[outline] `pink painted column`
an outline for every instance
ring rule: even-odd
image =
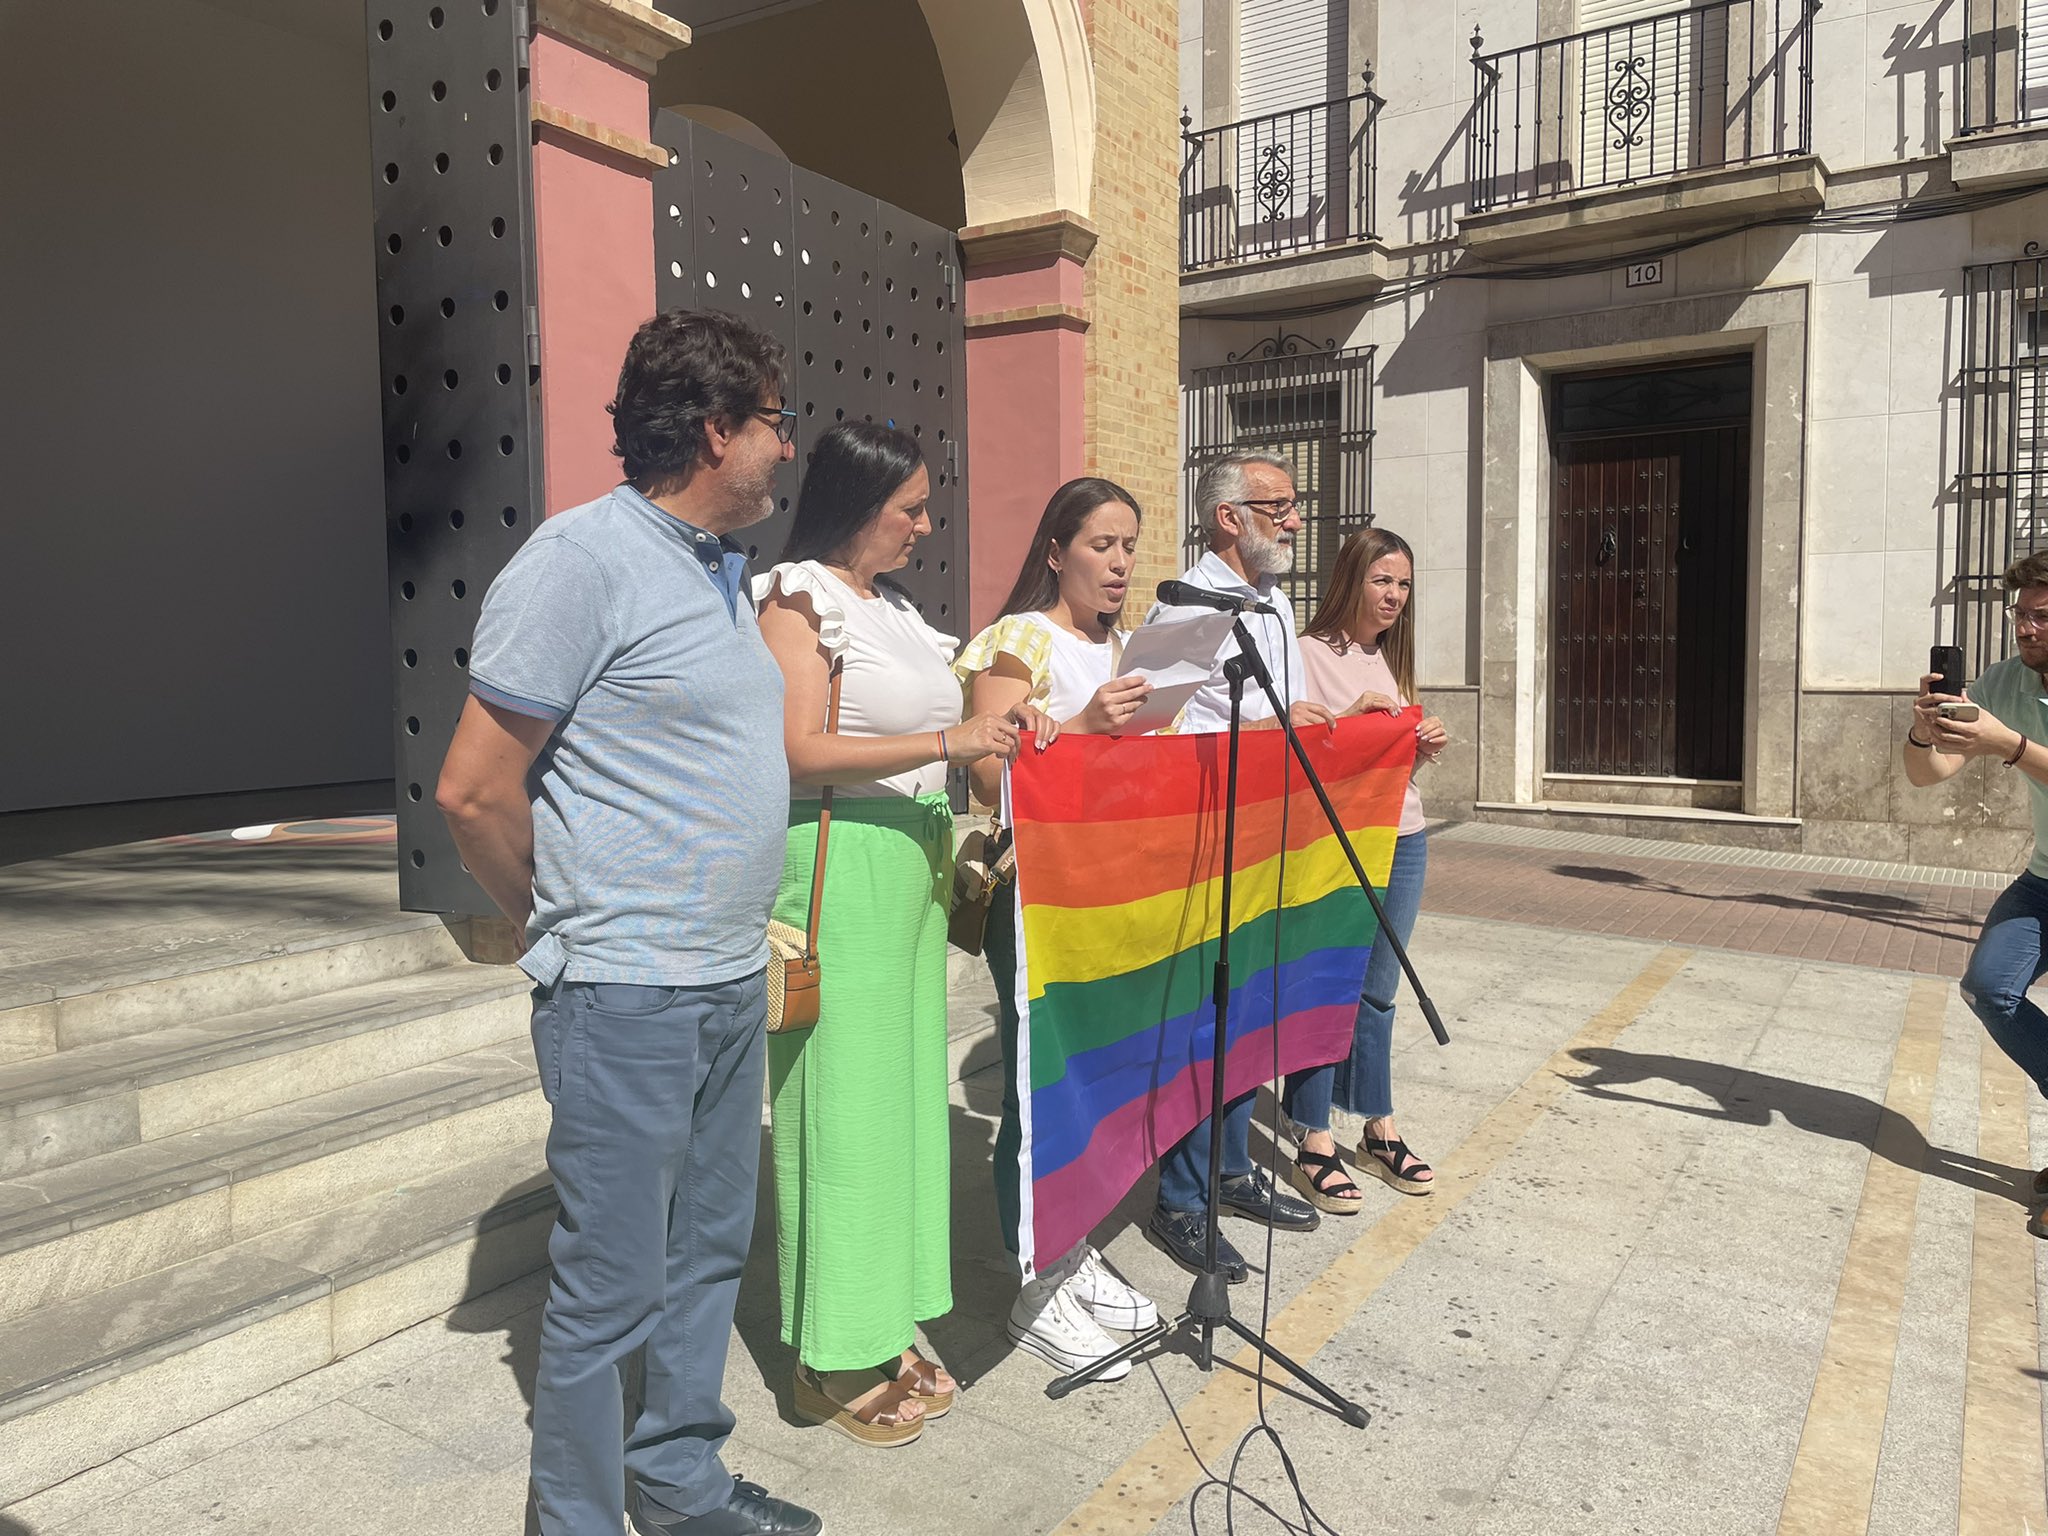
[[[1097,240],[1094,229],[1076,214],[1052,213],[964,230],[970,544],[969,584],[970,634],[989,622],[1014,581],[1046,502],[1059,484],[1085,473],[1085,359],[1084,265]]]
[[[534,129],[533,171],[545,509],[549,515],[593,499],[617,484],[621,475],[607,413],[627,341],[655,308],[653,174],[668,156],[646,139],[650,116],[648,82],[661,56],[688,42],[688,28],[636,0],[539,0],[530,55],[530,91]]]

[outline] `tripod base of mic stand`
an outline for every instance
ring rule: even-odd
[[[1170,1322],[1162,1322],[1108,1355],[1049,1383],[1045,1395],[1056,1401],[1078,1387],[1101,1378],[1106,1371],[1186,1329],[1196,1332],[1196,1361],[1205,1373],[1214,1367],[1214,1336],[1218,1329],[1226,1329],[1323,1399],[1342,1421],[1361,1430],[1369,1425],[1370,1415],[1363,1406],[1347,1398],[1232,1316],[1226,1279],[1220,1272],[1203,1272],[1194,1281],[1186,1311]]]

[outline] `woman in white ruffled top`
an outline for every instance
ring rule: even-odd
[[[1073,733],[1116,734],[1132,719],[1152,689],[1141,676],[1116,677],[1122,642],[1120,618],[1134,564],[1141,514],[1133,495],[1108,479],[1089,477],[1068,482],[1053,493],[998,619],[966,646],[955,666],[977,710],[1000,711],[1029,703]],[[1143,1329],[1158,1321],[1155,1304],[1111,1272],[1096,1251],[1085,1242],[1026,1281],[1012,1307],[1007,1331],[1014,1342],[1066,1372],[1108,1355],[1117,1347],[1103,1328]],[[1005,1089],[994,1159],[998,1215],[1009,1250],[1019,1252],[1021,1124],[1016,1079],[1018,1012],[1015,997],[1014,883],[1004,883],[994,892],[986,928],[985,954],[998,995]],[[987,804],[999,804],[1001,762],[991,756],[969,770],[978,795]],[[1104,1379],[1127,1376],[1129,1363],[1119,1363]]]
[[[951,1310],[946,954],[953,847],[947,765],[1004,759],[1015,752],[1021,727],[1057,732],[1029,706],[986,711],[962,722],[961,689],[949,666],[957,642],[927,626],[907,594],[886,580],[928,532],[929,475],[911,435],[869,422],[848,422],[820,437],[803,482],[784,560],[757,581],[761,630],[785,677],[785,743],[794,791],[776,918],[801,928],[808,918],[819,814],[818,786],[835,787],[820,921],[821,1017],[813,1029],[769,1037],[769,1062],[783,1339],[797,1351],[796,1412],[871,1446],[905,1445],[952,1405],[953,1378],[917,1350],[916,1324]],[[825,733],[830,667],[843,666],[838,730]]]

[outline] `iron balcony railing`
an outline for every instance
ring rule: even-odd
[[[2027,24],[2031,0],[1964,0],[1962,30],[1963,59],[1960,118],[1956,131],[1964,134],[2048,119],[2048,40],[2033,35]]]
[[[1469,210],[1478,212],[1552,197],[1810,152],[1813,27],[1820,0],[1712,0],[1705,4],[1487,55],[1478,28],[1472,34],[1475,98],[1467,135]]]
[[[1383,99],[1371,89],[1372,71],[1366,70],[1363,90],[1348,97],[1191,132],[1191,115],[1184,110],[1181,120],[1184,155],[1181,177],[1181,271],[1195,271],[1243,261],[1373,239],[1377,120]]]

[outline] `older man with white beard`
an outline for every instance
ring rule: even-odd
[[[1244,621],[1297,728],[1334,723],[1330,709],[1302,698],[1303,668],[1291,603],[1278,590],[1278,578],[1293,566],[1295,537],[1303,522],[1290,466],[1283,459],[1241,451],[1215,461],[1202,473],[1195,491],[1196,512],[1207,535],[1208,551],[1180,577],[1183,583],[1228,595],[1272,603],[1275,614],[1245,614]],[[1208,1230],[1206,1195],[1212,1126],[1206,1120],[1160,1159],[1160,1193],[1150,1228],[1168,1252],[1188,1269],[1201,1269]],[[1255,1095],[1246,1094],[1225,1108],[1221,1208],[1283,1230],[1312,1230],[1320,1220],[1313,1206],[1276,1187],[1252,1163],[1248,1139]],[[1176,728],[1183,733],[1218,732],[1229,728],[1229,692],[1223,664],[1240,649],[1232,639],[1215,659],[1209,678],[1187,703]],[[1260,688],[1247,686],[1241,712],[1247,728],[1277,728],[1272,707]],[[1246,1280],[1249,1268],[1241,1254],[1218,1234],[1218,1262],[1230,1284]],[[1192,617],[1210,610],[1154,604],[1145,622]]]

